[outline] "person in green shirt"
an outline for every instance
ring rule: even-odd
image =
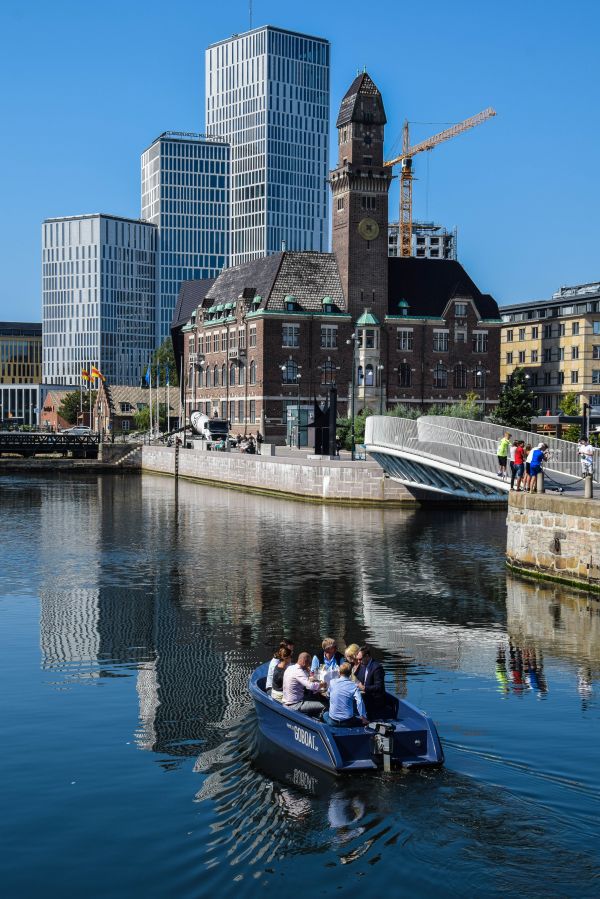
[[[511,433],[505,432],[504,437],[501,438],[498,444],[497,451],[497,456],[499,468],[497,473],[498,477],[505,478],[507,477],[507,459],[510,445]]]

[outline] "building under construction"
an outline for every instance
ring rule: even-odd
[[[412,222],[412,256],[421,258],[457,260],[457,231],[455,227],[451,232],[441,225],[430,222]],[[400,225],[398,221],[389,223],[388,230],[388,257],[398,257],[400,253]]]

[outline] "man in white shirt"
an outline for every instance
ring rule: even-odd
[[[587,441],[585,441],[584,445],[581,446],[580,451],[583,473],[585,475],[593,474],[593,459],[594,447]]]
[[[317,681],[310,681],[309,677],[311,657],[308,652],[303,652],[299,655],[297,664],[291,665],[286,669],[283,680],[283,705],[306,714],[312,717],[318,717],[324,709],[323,703],[315,699],[310,699],[311,694],[318,693],[325,685]]]

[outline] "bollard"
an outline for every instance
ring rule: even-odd
[[[592,474],[585,474],[584,481],[584,499],[593,499],[593,481]]]
[[[536,492],[541,494],[545,493],[544,473],[541,469],[537,476],[536,485]]]

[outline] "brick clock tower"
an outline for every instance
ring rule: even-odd
[[[387,313],[388,299],[388,193],[392,175],[390,170],[383,168],[383,147],[386,118],[381,93],[366,72],[357,76],[342,101],[336,124],[338,131],[338,166],[329,174],[333,198],[332,225],[332,242],[349,311],[356,322],[367,306],[381,323]]]

